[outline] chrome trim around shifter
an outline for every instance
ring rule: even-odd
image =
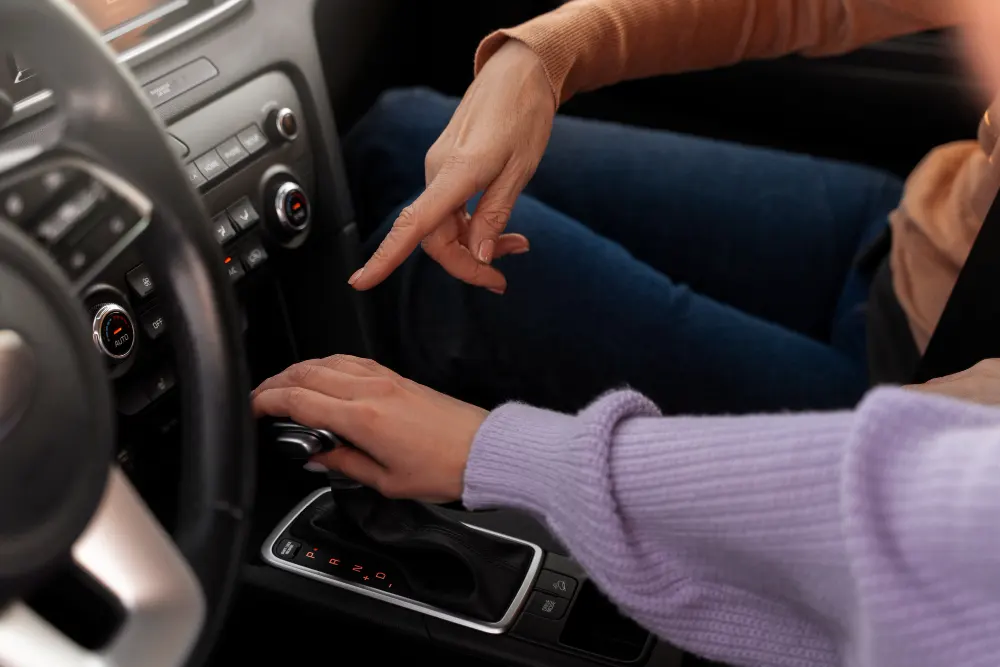
[[[157,35],[150,38],[141,44],[118,55],[117,59],[120,64],[138,65],[170,49],[177,43],[194,37],[212,28],[233,16],[249,5],[251,0],[225,0],[224,2],[196,15]],[[14,113],[5,126],[9,126],[51,108],[54,101],[52,90],[42,90],[14,104]]]
[[[503,617],[497,622],[486,622],[459,615],[406,597],[343,580],[276,557],[273,553],[273,549],[278,540],[299,515],[325,494],[330,493],[330,488],[322,488],[312,493],[294,508],[278,525],[265,541],[261,549],[261,555],[265,562],[274,567],[330,585],[452,623],[493,635],[503,634],[512,624],[531,591],[542,564],[543,551],[538,545],[466,523],[463,524],[473,530],[531,548],[533,555],[523,582]]]

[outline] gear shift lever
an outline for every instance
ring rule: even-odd
[[[473,528],[445,516],[429,506],[414,501],[386,499],[374,490],[351,481],[336,473],[330,473],[331,493],[324,495],[292,523],[288,531],[302,540],[332,553],[365,553],[371,560],[389,564],[401,577],[406,596],[450,613],[485,622],[496,622],[504,617],[525,581],[531,566],[534,550],[529,546]],[[332,433],[313,430],[291,422],[278,422],[269,427],[282,448],[299,456],[317,442],[328,451],[338,446],[350,446]],[[320,452],[308,451],[308,457]]]

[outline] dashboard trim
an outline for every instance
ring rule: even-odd
[[[167,51],[178,43],[192,38],[207,31],[238,13],[250,4],[251,0],[226,0],[220,4],[186,20],[141,44],[118,55],[117,59],[120,64],[135,66],[147,61]],[[4,127],[10,126],[51,108],[54,101],[52,91],[46,89],[38,92],[16,103],[12,117]]]
[[[493,635],[503,634],[513,623],[527,598],[533,590],[533,586],[542,564],[543,552],[539,545],[464,522],[468,528],[533,549],[533,555],[523,582],[503,617],[497,622],[485,622],[459,615],[419,601],[338,578],[276,557],[273,552],[274,546],[288,527],[294,522],[297,517],[318,499],[331,491],[330,487],[324,487],[310,494],[283,519],[262,545],[260,553],[264,561],[273,567],[326,584],[445,621]]]

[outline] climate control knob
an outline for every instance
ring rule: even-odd
[[[277,185],[274,191],[274,219],[279,227],[278,231],[284,235],[294,235],[306,230],[311,220],[311,205],[307,195],[301,186],[293,181],[287,181]]]
[[[93,319],[93,339],[99,351],[108,358],[118,361],[126,359],[131,355],[135,348],[136,334],[133,321],[127,310],[118,304],[106,303],[95,308]]]

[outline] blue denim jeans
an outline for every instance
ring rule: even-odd
[[[413,378],[488,407],[505,400],[519,400],[554,409],[574,410],[607,390],[628,386],[647,394],[667,413],[707,413],[842,408],[854,405],[868,387],[864,330],[870,280],[854,268],[855,257],[887,226],[887,215],[898,203],[903,186],[894,176],[867,167],[604,122],[559,117],[540,168],[514,208],[508,230],[528,236],[531,252],[498,260],[510,283],[503,297],[457,282],[419,250],[373,296],[382,334],[391,342],[383,360]],[[370,253],[385,234],[399,209],[419,194],[424,184],[423,156],[448,122],[458,102],[425,89],[387,92],[344,141],[353,196]]]

